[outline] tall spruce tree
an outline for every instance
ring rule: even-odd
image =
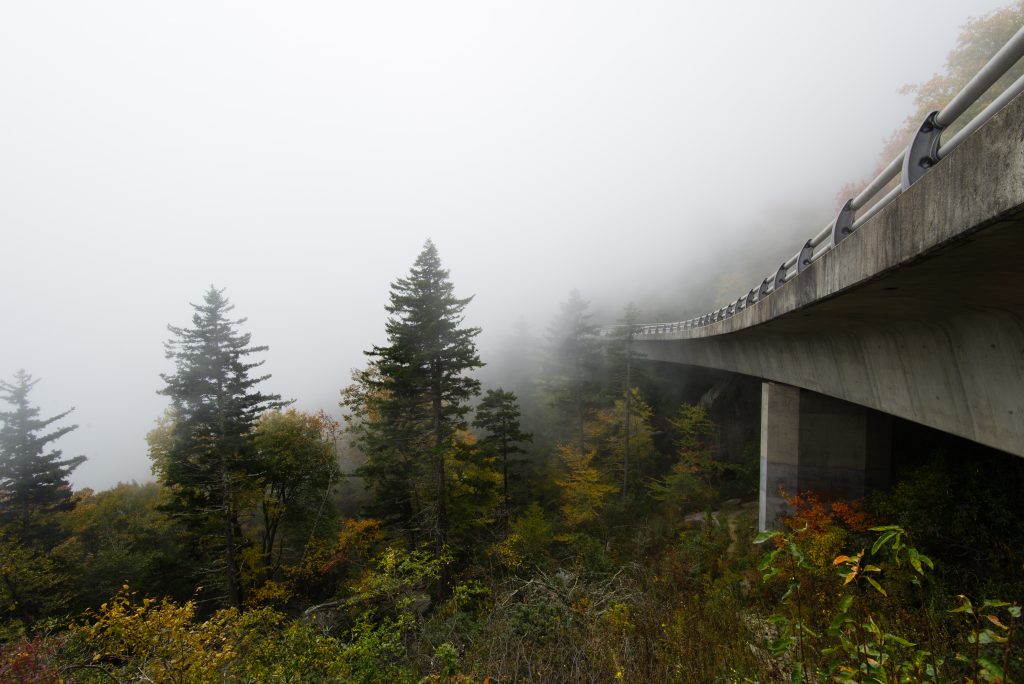
[[[47,450],[47,445],[79,427],[74,425],[50,429],[52,425],[72,412],[74,408],[47,419],[39,418],[40,409],[30,405],[28,397],[33,386],[38,382],[22,369],[14,375],[14,382],[0,381],[0,392],[6,402],[12,405],[12,410],[0,412],[0,420],[4,424],[0,428],[0,521],[13,528],[22,539],[37,538],[48,526],[38,519],[40,515],[70,509],[73,505],[68,478],[72,471],[87,459],[83,456],[61,459],[62,451],[54,449]]]
[[[463,312],[473,297],[456,298],[448,270],[443,268],[435,245],[428,239],[407,276],[392,283],[386,325],[387,345],[374,347],[365,353],[372,359],[371,368],[357,380],[363,389],[356,394],[369,400],[357,438],[368,459],[361,471],[377,495],[387,497],[390,514],[413,530],[425,524],[439,551],[447,543],[450,524],[446,456],[451,451],[456,431],[465,429],[470,399],[480,393],[480,383],[466,373],[481,366],[474,339],[481,329],[463,326]]]
[[[196,533],[213,532],[219,540],[228,603],[241,607],[243,596],[238,550],[244,541],[239,520],[240,497],[252,486],[253,477],[260,469],[251,441],[251,432],[257,418],[263,411],[284,406],[279,395],[266,395],[253,389],[270,375],[251,377],[250,372],[264,362],[246,362],[246,357],[266,350],[267,346],[250,346],[250,334],[236,330],[246,319],[231,319],[227,316],[234,308],[220,290],[210,287],[201,305],[194,304],[193,328],[167,327],[174,337],[165,344],[167,358],[175,361],[175,373],[161,375],[167,386],[159,392],[171,398],[173,418],[167,443],[154,456],[154,469],[173,494],[172,510],[189,522]]]

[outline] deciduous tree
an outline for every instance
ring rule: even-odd
[[[652,437],[650,421],[654,413],[637,388],[631,388],[608,409],[597,410],[593,420],[588,422],[587,430],[590,441],[598,450],[599,457],[609,474],[614,473],[621,482],[623,497],[626,497],[627,488],[635,485],[636,476],[645,465],[649,465],[656,453]]]
[[[329,490],[337,478],[338,472],[333,443],[328,439],[329,419],[326,415],[312,415],[292,409],[284,411],[268,411],[260,417],[253,431],[253,442],[258,470],[255,478],[262,486],[257,507],[261,521],[260,540],[260,560],[264,577],[269,578],[285,558],[288,540],[284,532],[312,531],[312,525],[320,515]]]
[[[581,453],[571,445],[561,445],[559,450],[567,472],[564,477],[556,481],[561,490],[561,508],[567,527],[576,528],[595,521],[607,503],[607,498],[616,491],[616,487],[606,481],[601,472],[595,465],[596,449]]]

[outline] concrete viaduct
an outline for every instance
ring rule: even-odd
[[[665,324],[643,327],[633,338],[632,347],[649,359],[723,370],[762,378],[760,527],[770,526],[785,505],[777,492],[817,489],[857,498],[889,478],[891,416],[900,417],[1024,457],[1024,97],[1016,97],[877,213],[769,293],[739,301],[728,317],[713,316],[697,325]]]

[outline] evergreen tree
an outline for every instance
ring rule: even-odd
[[[390,315],[385,326],[388,345],[376,346],[366,353],[373,360],[371,370],[361,376],[362,395],[371,401],[358,439],[368,459],[362,473],[379,494],[392,497],[391,510],[412,525],[411,515],[429,520],[431,534],[439,550],[447,541],[449,528],[446,459],[458,430],[465,430],[469,400],[480,392],[478,380],[468,377],[466,372],[482,366],[474,340],[481,329],[463,326],[463,312],[472,298],[457,298],[447,270],[442,267],[435,245],[428,240],[406,278],[397,279],[391,286],[390,302],[385,308]]]
[[[495,359],[488,362],[488,373],[483,383],[493,386],[499,386],[515,394],[520,409],[523,415],[523,422],[529,424],[539,422],[539,414],[546,409],[542,398],[538,396],[541,371],[541,347],[542,341],[533,335],[525,318],[521,316],[513,323],[512,328],[500,341],[500,352]]]
[[[77,424],[48,430],[50,426],[70,414],[74,408],[47,419],[39,418],[40,409],[30,405],[28,396],[32,388],[38,381],[21,369],[15,374],[13,383],[0,380],[0,393],[13,408],[0,414],[3,425],[0,429],[0,521],[15,528],[21,539],[39,536],[48,526],[38,524],[40,515],[73,508],[72,494],[68,479],[71,472],[86,460],[85,455],[62,459],[62,452],[56,449],[46,450],[48,444],[76,429]]]
[[[665,476],[651,481],[648,486],[655,498],[663,503],[666,509],[679,518],[687,512],[709,509],[716,495],[715,481],[724,473],[735,470],[735,466],[717,460],[718,448],[716,441],[717,427],[702,406],[683,404],[671,422],[675,436],[675,446],[678,452],[678,460]]]
[[[390,404],[390,394],[383,389],[384,383],[375,363],[371,362],[365,369],[353,371],[351,384],[342,389],[340,406],[344,409],[345,430],[364,460],[355,473],[362,478],[372,494],[366,512],[373,517],[395,524],[406,533],[414,545],[417,540],[416,521],[419,517],[419,463],[410,447],[415,441],[412,426],[394,419],[386,422],[383,415],[399,413]]]
[[[505,524],[507,528],[511,509],[509,484],[510,480],[509,468],[522,462],[513,458],[516,454],[523,453],[520,443],[532,441],[532,435],[521,431],[519,406],[515,394],[499,388],[495,390],[488,390],[477,408],[474,425],[488,433],[480,442],[481,448],[496,455],[501,464],[502,474]]]
[[[623,499],[627,496],[629,485],[628,481],[632,451],[633,409],[632,404],[634,396],[638,391],[634,387],[636,371],[635,362],[638,356],[631,346],[637,329],[639,318],[639,311],[631,301],[625,308],[622,318],[612,334],[607,337],[605,345],[610,395],[614,397],[621,397],[624,402],[624,414],[622,444],[623,479],[621,488]],[[616,411],[619,404],[616,398]]]
[[[560,315],[549,329],[546,388],[553,404],[561,415],[561,429],[557,431],[561,440],[572,440],[578,454],[585,454],[587,450],[585,442],[585,424],[599,394],[598,371],[600,367],[600,350],[596,336],[597,328],[590,321],[590,315],[587,311],[589,303],[582,298],[576,289],[570,293],[568,301],[561,305]]]
[[[241,606],[243,597],[238,550],[243,541],[239,519],[241,495],[252,487],[252,476],[260,470],[249,436],[256,420],[262,412],[283,406],[279,395],[264,395],[254,387],[271,376],[250,377],[250,372],[264,362],[246,362],[246,356],[267,350],[266,346],[250,346],[250,334],[236,330],[246,319],[231,320],[228,315],[234,308],[220,290],[210,287],[201,305],[194,304],[193,328],[168,327],[173,336],[165,345],[167,358],[175,361],[175,373],[161,375],[167,386],[159,392],[171,398],[173,418],[168,437],[158,450],[151,449],[155,470],[163,483],[172,489],[174,511],[188,520],[195,530],[215,530],[223,553],[223,566],[228,600],[231,605]]]

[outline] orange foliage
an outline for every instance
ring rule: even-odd
[[[783,491],[782,496],[795,510],[793,515],[784,519],[785,524],[792,530],[807,535],[824,532],[837,525],[850,532],[863,533],[873,524],[867,512],[863,510],[863,499],[848,501],[838,500],[828,501],[819,494],[811,491],[790,495]]]
[[[794,514],[784,519],[784,523],[794,532],[794,537],[810,562],[821,569],[828,570],[834,557],[845,547],[851,534],[865,533],[874,523],[863,509],[863,501],[828,500],[818,493],[806,491],[796,495],[788,495],[784,490],[781,494],[794,510]]]
[[[368,518],[366,519],[347,519],[342,521],[337,543],[328,556],[322,559],[319,570],[322,573],[327,573],[335,567],[347,563],[351,557],[366,558],[375,544],[383,539],[382,521],[376,519]]]

